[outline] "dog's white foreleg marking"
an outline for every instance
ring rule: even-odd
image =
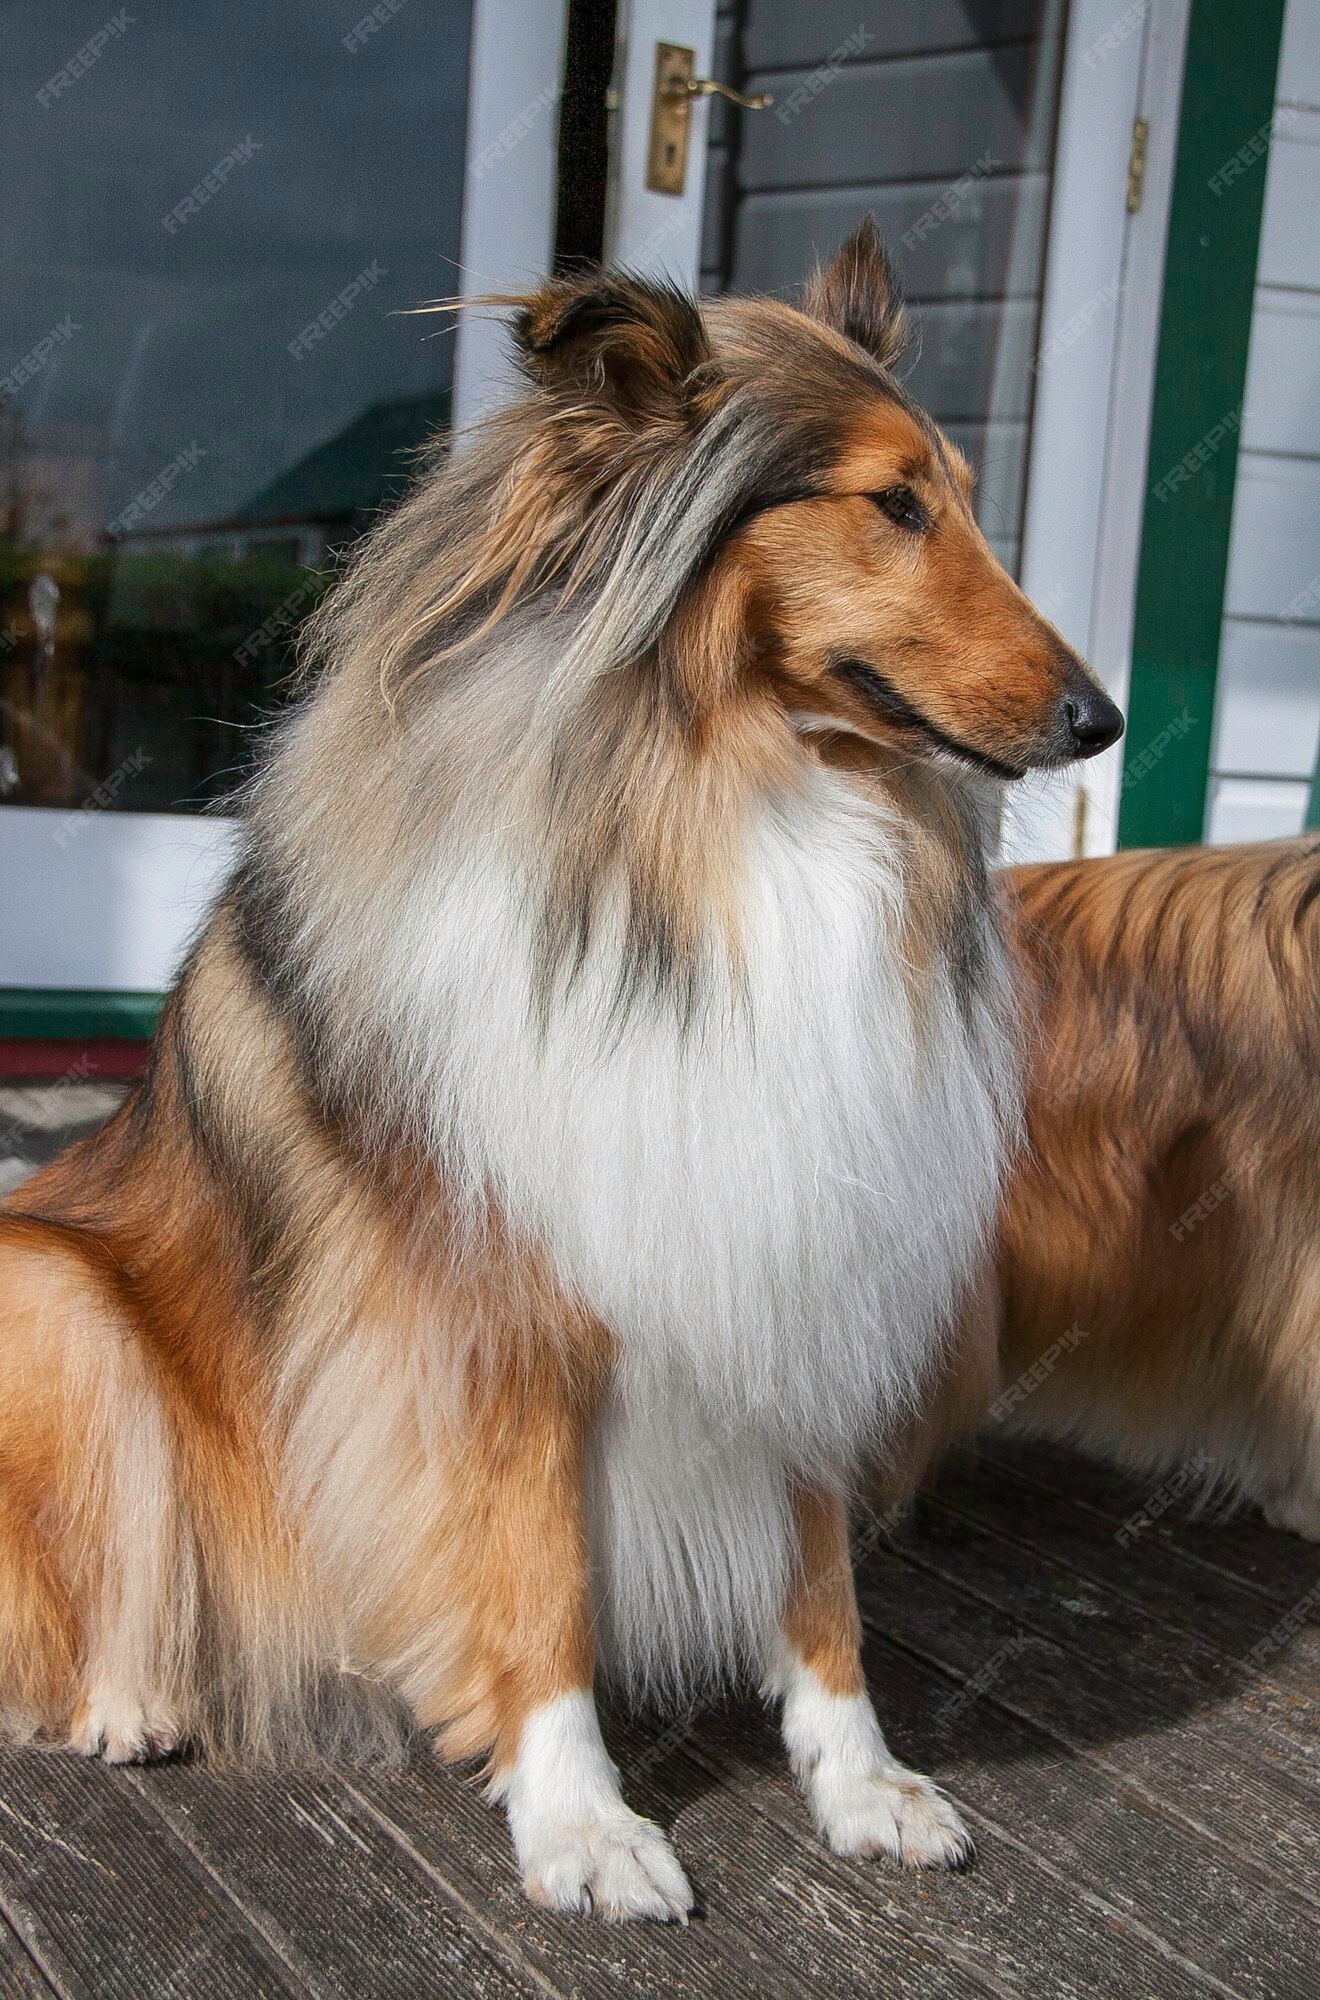
[[[615,1921],[638,1918],[685,1922],[694,1904],[689,1884],[666,1838],[654,1824],[631,1811],[621,1796],[618,1774],[603,1742],[591,1693],[579,1689],[531,1712],[522,1727],[515,1763],[495,1789],[505,1804],[525,1887],[532,1900],[560,1911],[598,1914]]]
[[[961,1867],[972,1857],[973,1843],[957,1814],[930,1781],[900,1764],[890,1752],[867,1694],[843,1696],[829,1693],[813,1669],[790,1657],[778,1666],[773,1688],[784,1696],[782,1731],[789,1759],[820,1831],[835,1853],[858,1856],[883,1852],[908,1866]]]

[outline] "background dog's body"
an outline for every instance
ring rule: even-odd
[[[1272,1522],[1320,1538],[1320,841],[1304,839],[1237,848],[1124,853],[1108,859],[1022,868],[1002,878],[1011,935],[1033,1012],[1027,1105],[1029,1149],[1010,1184],[997,1250],[1001,1367],[989,1425],[1066,1439],[1151,1476],[1183,1468],[1212,1496],[1258,1502]],[[988,1386],[983,1350],[974,1344],[966,1365],[975,1386],[960,1411],[964,1421]]]

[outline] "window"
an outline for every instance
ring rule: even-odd
[[[299,623],[326,587],[335,554],[403,490],[412,453],[447,417],[453,340],[447,322],[409,316],[409,309],[456,290],[469,32],[467,0],[436,0],[363,14],[363,0],[107,13],[101,4],[52,9],[32,2],[10,13],[0,129],[7,199],[0,225],[6,281],[0,296],[0,801],[68,809],[90,797],[131,810],[197,810],[232,787],[248,762],[251,726],[281,701]]]

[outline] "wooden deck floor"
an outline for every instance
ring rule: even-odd
[[[704,1907],[688,1929],[612,1928],[535,1913],[517,1891],[504,1827],[471,1780],[419,1754],[404,1769],[225,1778],[185,1762],[114,1772],[54,1753],[0,1751],[0,1996],[159,1997],[507,1995],[876,1996],[1024,1995],[1026,2000],[1178,2000],[1194,1995],[1310,2000],[1320,1997],[1320,1702],[1320,1550],[1251,1522],[1196,1525],[1081,1459],[1053,1450],[997,1447],[958,1459],[909,1524],[868,1550],[860,1566],[871,1684],[895,1749],[949,1788],[978,1837],[977,1865],[955,1878],[837,1860],[816,1843],[786,1776],[772,1724],[754,1703],[728,1704],[669,1727],[614,1718],[608,1729],[631,1801],[671,1829]],[[94,1107],[71,1085],[60,1095],[0,1091],[0,1150],[35,1157]],[[1150,1519],[1135,1534],[1118,1531],[1144,1505]]]

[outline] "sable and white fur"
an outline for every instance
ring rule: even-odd
[[[1030,1081],[1031,1151],[1010,1183],[999,1233],[1004,1402],[996,1428],[1069,1439],[1154,1481],[1192,1464],[1207,1501],[1257,1503],[1271,1523],[1320,1541],[1320,843],[1314,835],[1274,843],[1119,855],[1102,861],[1016,871],[1006,882],[1012,940],[1037,1022]],[[1038,1394],[1006,1394],[1039,1357],[1060,1323],[1078,1331]]]
[[[514,1233],[548,1248],[558,1282],[589,1305],[618,1343],[613,1382],[592,1443],[593,1515],[606,1661],[643,1680],[722,1670],[731,1653],[755,1660],[773,1631],[792,1562],[790,1476],[847,1476],[860,1451],[913,1411],[993,1211],[1017,1103],[1006,974],[987,912],[984,985],[966,1011],[941,970],[914,1021],[901,962],[901,849],[884,811],[829,770],[807,768],[792,791],[751,805],[729,832],[742,848],[737,971],[718,937],[705,943],[695,991],[679,1007],[651,994],[619,1006],[627,971],[624,912],[608,906],[582,959],[543,1020],[527,1005],[538,979],[537,801],[548,779],[528,741],[531,713],[559,633],[531,629],[464,700],[460,742],[474,769],[439,768],[453,814],[441,840],[414,792],[437,782],[437,757],[409,759],[406,786],[363,782],[357,797],[317,793],[333,695],[295,727],[261,779],[254,815],[267,854],[297,882],[289,945],[314,993],[335,1090],[352,1093],[357,1063],[370,1061],[377,1116],[420,1141],[470,1218],[492,1199]],[[416,725],[443,745],[447,719],[429,712]]]
[[[1020,1110],[1011,987],[984,865],[998,777],[1091,749],[1118,718],[991,558],[969,515],[966,470],[892,377],[898,315],[879,248],[864,231],[796,309],[762,301],[710,310],[628,278],[552,284],[518,310],[528,396],[458,458],[441,458],[369,541],[314,626],[311,691],[275,734],[249,797],[241,862],[167,1005],[146,1084],[106,1128],[17,1192],[0,1215],[0,1695],[16,1723],[115,1758],[151,1754],[184,1734],[220,1751],[279,1753],[343,1668],[398,1693],[452,1755],[485,1751],[534,1895],[611,1915],[684,1916],[687,1884],[662,1838],[624,1806],[590,1704],[596,1658],[629,1687],[681,1692],[742,1667],[787,1696],[790,1746],[826,1835],[845,1849],[956,1862],[968,1846],[951,1808],[890,1758],[863,1692],[845,1535],[848,1488],[922,1406],[956,1302],[986,1241]]]
[[[1014,869],[1000,879],[1007,935],[1028,1017],[1027,1141],[1006,1184],[993,1257],[936,1394],[881,1478],[887,1500],[903,1498],[944,1443],[974,1431],[1063,1440],[1122,1467],[1152,1489],[1173,1474],[1203,1509],[1255,1503],[1271,1524],[1320,1541],[1320,938],[1320,840],[1304,837],[1232,847],[1142,851]]]

